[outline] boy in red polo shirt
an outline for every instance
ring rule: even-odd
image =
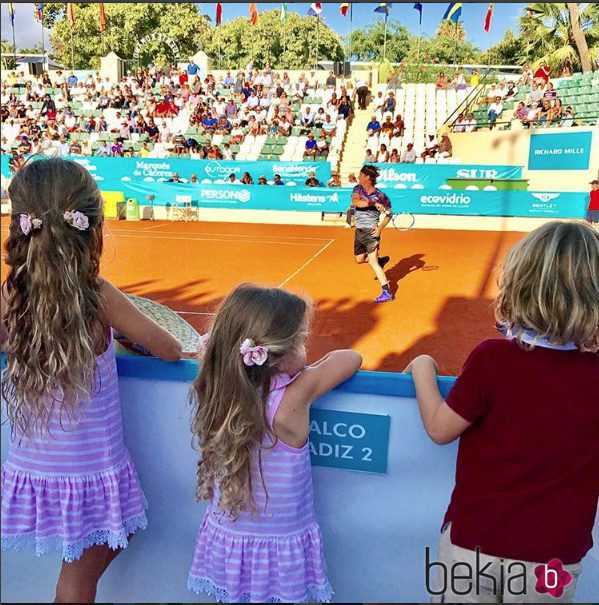
[[[599,234],[584,222],[553,222],[543,225],[521,240],[506,257],[495,312],[507,338],[486,340],[472,352],[446,401],[441,398],[436,381],[436,364],[428,355],[419,356],[405,369],[413,375],[421,415],[426,432],[439,445],[460,438],[456,468],[456,484],[443,523],[438,557],[432,564],[427,550],[427,574],[437,576],[426,588],[446,603],[572,603],[584,556],[593,547],[592,532],[599,494],[599,259]]]
[[[594,180],[590,183],[593,189],[591,189],[589,203],[587,215],[587,219],[589,223],[596,227],[599,227],[599,180]]]

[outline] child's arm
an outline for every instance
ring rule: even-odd
[[[412,373],[413,379],[416,389],[417,399],[421,416],[425,430],[434,443],[441,445],[450,443],[462,434],[471,424],[451,409],[443,399],[437,385],[437,366],[434,360],[429,355],[421,355],[413,360],[404,371],[404,373]]]
[[[111,325],[131,341],[143,346],[153,355],[167,361],[176,361],[182,358],[182,347],[180,342],[168,332],[138,310],[132,302],[117,288],[104,279],[101,286],[104,302],[104,307],[107,318]]]
[[[329,353],[313,364],[306,367],[296,382],[303,392],[304,399],[308,405],[354,375],[362,363],[362,356],[357,352],[350,350],[337,350]]]

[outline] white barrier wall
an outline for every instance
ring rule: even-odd
[[[358,375],[318,402],[317,408],[389,416],[390,424],[387,473],[382,474],[313,466],[317,513],[323,529],[328,566],[337,602],[426,602],[430,598],[425,587],[425,550],[428,545],[435,555],[441,522],[453,484],[456,444],[440,447],[433,444],[422,430],[410,376],[360,371]],[[190,447],[188,385],[196,370],[192,362],[166,364],[156,360],[126,357],[118,360],[126,439],[150,504],[148,529],[138,534],[123,554],[119,556],[100,584],[97,602],[206,602],[206,596],[197,596],[185,587],[196,534],[205,506],[194,501],[194,486],[197,455]],[[3,602],[51,602],[60,564],[58,554],[37,558],[30,552],[3,552],[1,585]],[[599,557],[587,556],[576,602],[591,602],[599,599]],[[2,426],[2,460],[8,450],[8,426]],[[440,379],[446,393],[453,379]]]

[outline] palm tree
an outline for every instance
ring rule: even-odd
[[[1,54],[2,58],[1,63],[3,71],[4,70],[14,69],[14,49],[13,45],[3,38],[1,41]]]
[[[522,53],[522,60],[530,63],[535,67],[544,64],[549,65],[555,73],[566,67],[576,70],[590,71],[597,60],[599,49],[599,4],[592,2],[581,5],[562,3],[535,3],[529,4],[524,15],[520,19],[520,34],[526,45]]]
[[[442,37],[449,38],[452,40],[458,39],[457,40],[463,43],[466,39],[466,32],[463,26],[463,21],[459,20],[457,24],[450,20],[447,19],[442,21],[438,27],[436,34],[437,36]]]

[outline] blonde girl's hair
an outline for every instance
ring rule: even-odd
[[[557,344],[573,343],[582,351],[596,352],[599,348],[599,234],[586,223],[553,221],[537,228],[512,248],[505,260],[499,284],[500,292],[495,305],[495,310],[498,321],[512,328],[529,329]]]
[[[303,346],[307,329],[307,304],[305,300],[283,290],[262,288],[245,284],[238,287],[226,298],[215,317],[200,371],[191,388],[191,400],[193,404],[192,431],[196,444],[202,451],[197,470],[196,495],[198,499],[212,499],[216,485],[220,495],[219,508],[234,519],[243,510],[255,511],[251,467],[253,456],[257,455],[262,485],[268,498],[262,475],[261,456],[263,439],[268,433],[273,444],[277,441],[267,422],[267,402],[271,379],[277,372],[276,364],[289,352],[298,346]],[[246,338],[251,338],[256,344],[268,347],[268,357],[264,365],[245,366],[239,347]]]
[[[77,419],[79,400],[91,396],[96,366],[96,355],[107,343],[106,329],[101,319],[102,304],[98,277],[102,247],[102,199],[95,181],[85,169],[76,163],[57,158],[30,161],[16,173],[9,187],[12,211],[8,237],[5,243],[5,261],[9,268],[6,284],[7,362],[2,382],[2,391],[13,433],[21,436],[35,432],[47,433],[54,408],[60,408],[60,422],[65,417]],[[65,220],[64,212],[82,212],[89,221],[88,229],[80,230]],[[42,222],[40,226],[24,233],[20,223],[23,213]]]

